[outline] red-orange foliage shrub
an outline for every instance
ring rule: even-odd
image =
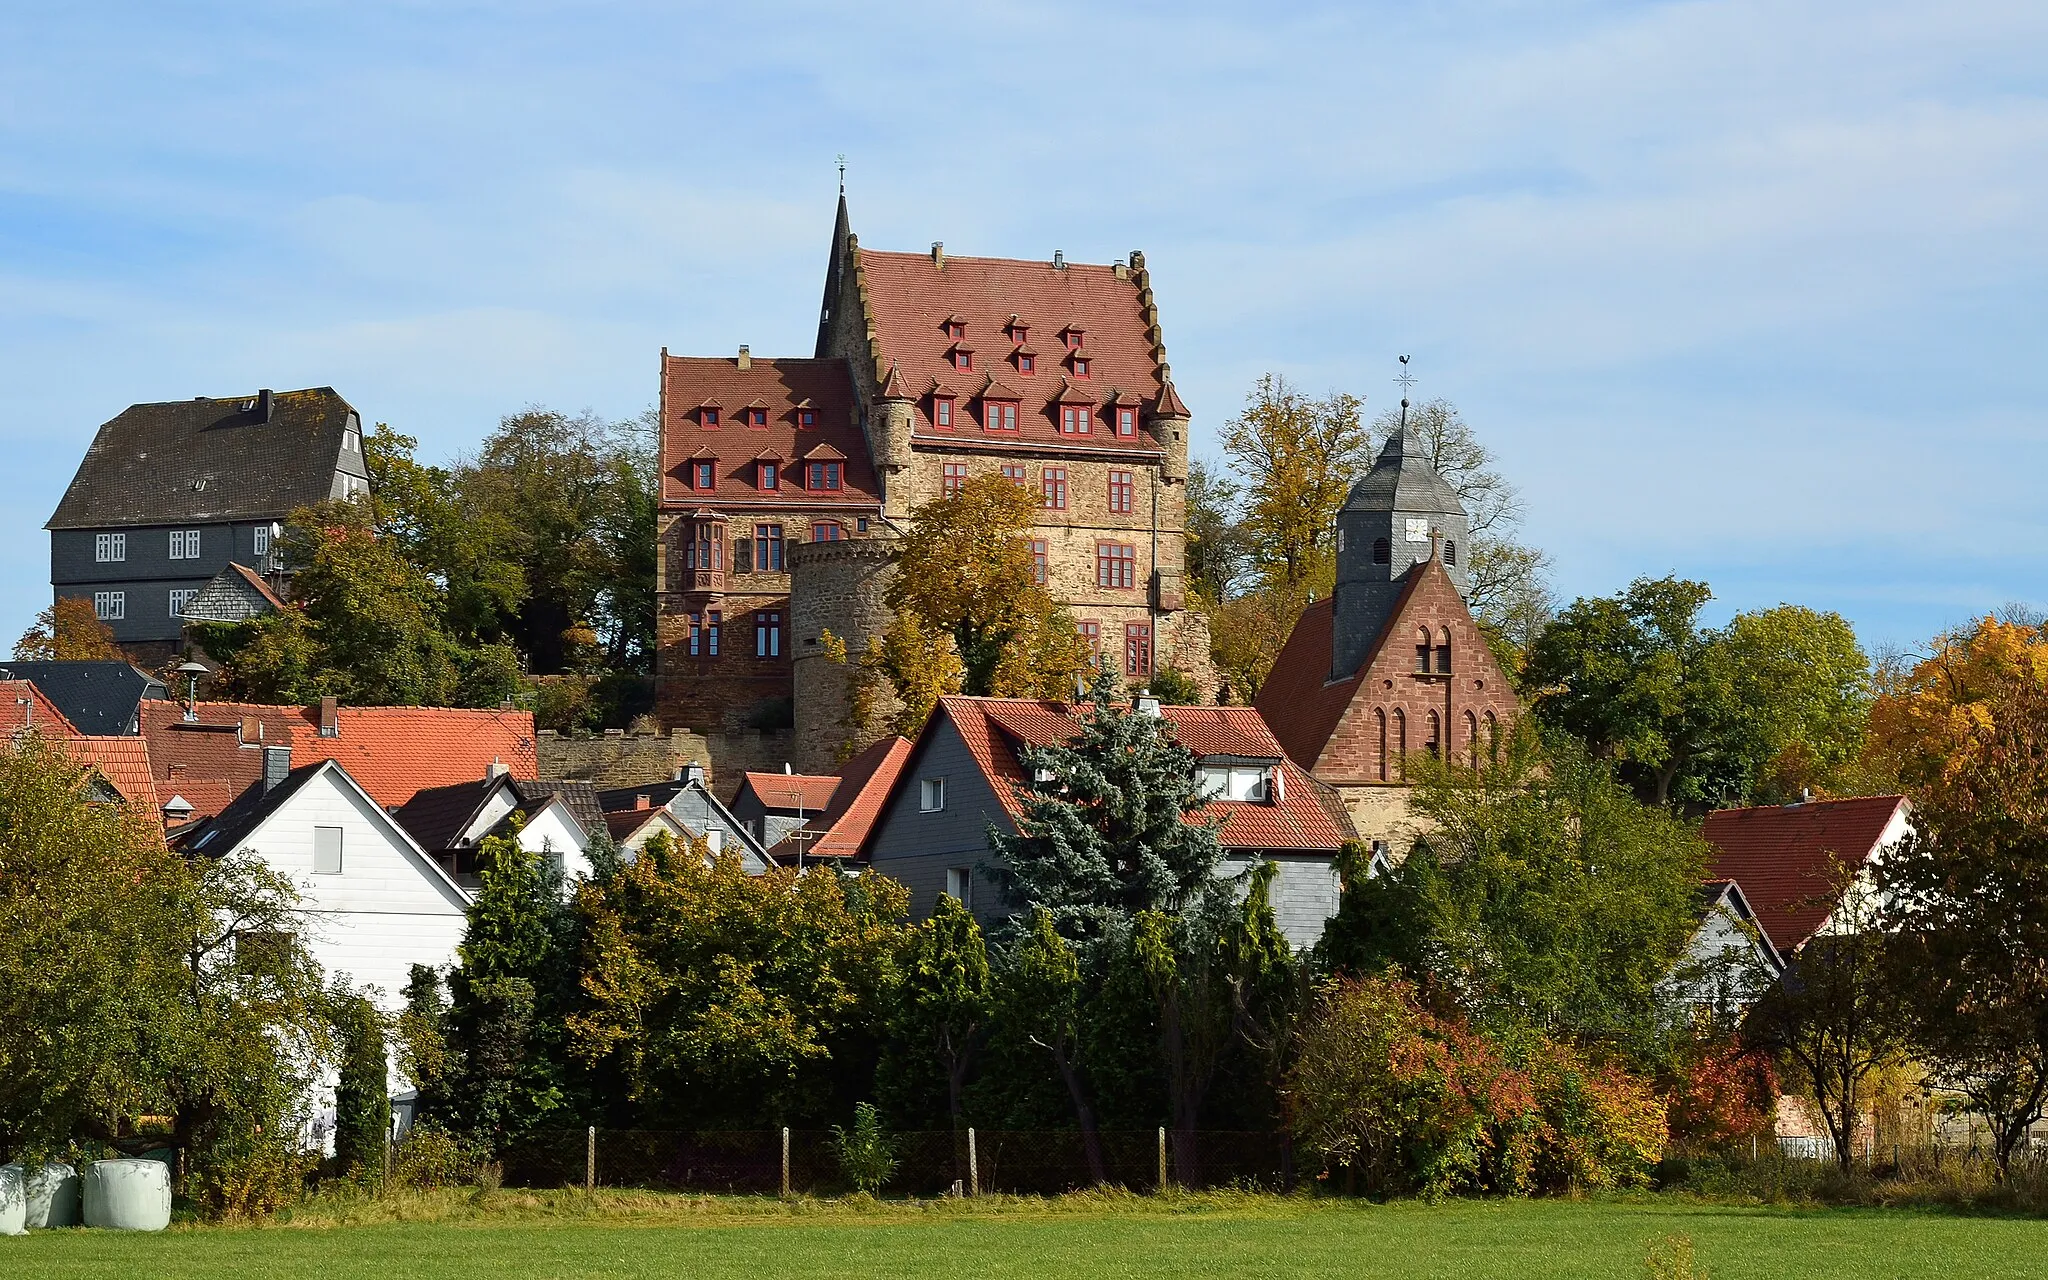
[[[1668,1124],[1672,1140],[1697,1149],[1724,1146],[1753,1134],[1771,1133],[1774,1107],[1779,1088],[1775,1069],[1768,1058],[1731,1042],[1703,1045],[1683,1065],[1667,1091]]]

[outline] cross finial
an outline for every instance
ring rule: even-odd
[[[843,197],[845,190],[846,155],[840,152],[837,156],[837,164],[839,183],[839,194]]]
[[[1410,404],[1408,393],[1417,380],[1408,369],[1410,356],[1403,354],[1398,357],[1401,366],[1400,371],[1394,381],[1402,388],[1401,411],[1401,426],[1405,430],[1407,411]]]

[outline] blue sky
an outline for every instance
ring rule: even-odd
[[[3,647],[47,601],[47,518],[96,426],[131,402],[329,384],[440,459],[473,446],[501,414],[535,403],[627,417],[654,401],[657,350],[809,354],[830,225],[836,153],[847,154],[855,230],[873,247],[1105,261],[1142,247],[1159,293],[1169,354],[1203,453],[1261,371],[1391,404],[1395,354],[1412,352],[1422,395],[1454,399],[1526,494],[1529,539],[1552,551],[1561,595],[1609,593],[1639,574],[1681,573],[1713,584],[1718,614],[1790,601],[1844,612],[1868,642],[1905,644],[2008,600],[2048,603],[2048,358],[2048,5],[2021,2],[1335,5],[375,3],[0,5],[0,639]]]

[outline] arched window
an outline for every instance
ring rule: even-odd
[[[1448,673],[1452,670],[1451,633],[1446,626],[1440,630],[1436,658],[1435,670],[1440,673]]]
[[[1480,766],[1480,748],[1477,719],[1472,711],[1468,710],[1464,713],[1464,723],[1470,766],[1476,771]]]
[[[1375,709],[1376,744],[1376,775],[1379,781],[1386,782],[1389,777],[1388,746],[1388,729],[1387,716],[1384,709]]]
[[[1499,762],[1500,739],[1499,724],[1492,710],[1488,710],[1485,714],[1485,722],[1489,753],[1494,764]]]
[[[1457,562],[1457,545],[1455,540],[1446,540],[1444,547],[1443,559],[1446,566],[1455,566]]]
[[[1401,781],[1406,781],[1405,760],[1407,748],[1405,712],[1397,708],[1392,712],[1394,741],[1395,763],[1398,776]]]
[[[1427,717],[1425,750],[1433,757],[1439,756],[1442,748],[1441,737],[1441,720],[1436,710],[1429,710]]]
[[[1390,542],[1385,538],[1379,538],[1374,541],[1372,548],[1372,563],[1381,565],[1390,564]]]
[[[1432,640],[1430,631],[1427,627],[1419,629],[1416,647],[1416,672],[1427,673],[1431,671]]]

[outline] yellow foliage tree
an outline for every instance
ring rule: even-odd
[[[1992,738],[2000,706],[2015,683],[2048,689],[2048,637],[2040,627],[1986,617],[1972,627],[1936,637],[1932,652],[1887,684],[1872,706],[1865,748],[1866,772],[1872,777],[1916,794],[1916,799],[1938,799],[1968,770]]]
[[[21,661],[42,660],[73,661],[102,660],[122,661],[124,656],[114,642],[111,630],[97,617],[91,600],[83,597],[65,597],[57,600],[38,615],[33,626],[16,642],[14,657]]]

